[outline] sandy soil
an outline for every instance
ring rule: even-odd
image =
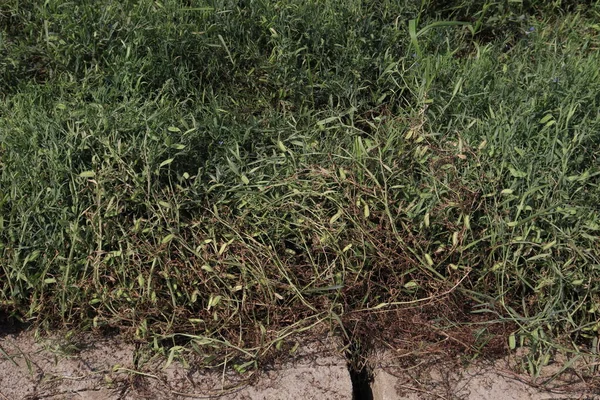
[[[283,362],[251,375],[240,375],[231,371],[208,371],[195,369],[193,359],[187,367],[175,362],[165,369],[165,360],[156,358],[135,368],[136,345],[122,341],[119,337],[101,338],[90,336],[78,341],[76,346],[60,337],[36,339],[32,332],[0,333],[0,400],[33,399],[158,399],[188,399],[192,398],[245,400],[250,399],[316,399],[349,400],[353,398],[352,384],[345,360],[340,354],[339,345],[330,340],[305,343],[290,361]],[[373,356],[371,362],[375,378],[371,386],[374,400],[467,399],[472,400],[495,399],[518,399],[531,400],[554,399],[600,399],[581,379],[556,381],[552,391],[533,386],[527,377],[514,373],[509,360],[488,364],[481,363],[466,369],[459,369],[456,365],[430,360],[419,368],[406,368],[393,353],[386,352]]]
[[[556,375],[559,370],[559,363],[548,365],[537,379],[518,372],[519,354],[491,362],[479,361],[467,367],[461,366],[460,360],[432,357],[408,365],[396,354],[389,350],[372,356],[371,363],[374,368],[374,381],[372,388],[374,400],[414,400],[437,399],[457,400],[461,399],[476,400],[492,399],[507,400],[600,399],[600,393],[594,391],[591,385],[580,375],[567,372]]]
[[[200,371],[193,368],[193,360],[188,361],[191,367],[185,368],[181,363],[175,362],[165,369],[165,359],[154,359],[137,368],[134,362],[136,351],[135,345],[124,342],[117,337],[109,338],[88,337],[84,340],[79,340],[76,349],[59,338],[36,340],[30,331],[0,336],[0,399],[104,399],[160,399],[218,398],[239,400],[246,399],[351,399],[352,387],[345,360],[333,350],[332,344],[313,342],[300,349],[292,361],[272,366],[256,374],[241,375],[231,370],[221,371]]]

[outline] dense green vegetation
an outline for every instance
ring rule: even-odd
[[[238,355],[252,364],[274,347],[288,346],[288,336],[316,326],[328,326],[351,343],[367,334],[385,341],[415,329],[415,340],[436,340],[436,331],[460,332],[462,345],[476,354],[490,347],[529,346],[528,364],[532,374],[558,350],[577,355],[597,346],[600,308],[600,68],[600,2],[575,6],[557,1],[455,1],[286,0],[44,1],[6,0],[0,3],[0,311],[47,328],[61,326],[76,330],[119,328],[122,332],[160,345],[185,338],[190,347],[170,347],[173,356],[192,348],[208,355]]]

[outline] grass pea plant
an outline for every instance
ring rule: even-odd
[[[530,349],[524,364],[533,375],[559,351],[578,358],[597,349],[600,308],[600,25],[600,3],[531,1],[265,1],[38,1],[7,0],[0,4],[0,311],[44,327],[64,327],[77,331],[114,329],[168,351],[171,359],[192,350],[206,355],[207,363],[235,357],[240,371],[255,365],[274,350],[293,347],[293,336],[327,326],[349,343],[371,339],[392,342],[410,333],[414,344],[451,337],[460,350],[476,354],[524,346]]]

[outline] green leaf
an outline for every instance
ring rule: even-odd
[[[538,254],[534,256],[527,258],[526,261],[533,261],[546,258],[551,256],[553,254],[549,253],[541,253],[543,254]]]
[[[166,236],[161,240],[161,244],[165,244],[169,242],[174,238],[174,234],[170,234]]]
[[[213,296],[211,295],[209,299],[207,310],[210,310],[210,308],[214,307],[219,304],[221,300],[221,296],[219,295]]]
[[[174,158],[169,158],[171,159],[168,159],[162,162],[159,166],[159,168],[160,168],[167,165],[171,164],[174,160]]]
[[[225,252],[226,248],[232,243],[233,243],[234,239],[232,239],[227,242],[223,243],[220,248],[218,254],[221,255]]]
[[[413,280],[414,281],[410,281],[404,285],[404,288],[409,289],[413,289],[419,286],[417,282]]]
[[[523,178],[527,177],[527,173],[516,169],[512,167],[509,167],[509,170],[512,176],[516,178]]]
[[[182,349],[184,348],[181,346],[175,346],[170,349],[167,361],[164,367],[164,369],[167,369],[172,363],[174,359],[175,354],[180,352],[181,348]]]
[[[336,221],[341,217],[343,213],[342,209],[339,209],[337,213],[330,218],[329,223],[330,225],[334,223]]]
[[[200,11],[205,12],[210,11],[214,11],[214,8],[212,7],[186,7],[184,8],[180,8],[181,11]]]
[[[79,174],[80,177],[87,178],[92,178],[96,175],[94,171],[88,170],[90,171],[84,171]]]
[[[434,264],[433,260],[432,259],[431,255],[427,254],[425,254],[425,258],[427,263],[429,266],[433,266]]]
[[[414,47],[417,54],[420,55],[421,53],[418,41],[416,29],[416,21],[416,19],[409,20],[409,27],[408,25],[410,40],[411,38],[411,42]]]
[[[319,121],[317,123],[318,126],[323,126],[332,122],[339,120],[339,117],[335,116],[333,117],[329,117]]]
[[[457,21],[438,21],[430,24],[426,26],[417,32],[416,35],[417,37],[422,35],[428,31],[434,28],[440,27],[457,26],[465,26],[469,27],[471,24],[467,22]]]
[[[277,144],[279,148],[282,152],[287,152],[288,150],[288,149],[285,145],[281,140],[278,140]]]

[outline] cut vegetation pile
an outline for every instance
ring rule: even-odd
[[[528,345],[528,366],[533,374],[559,350],[575,355],[596,349],[600,314],[600,2],[577,6],[543,1],[303,1],[80,1],[74,2],[5,0],[0,5],[0,311],[47,328],[118,330],[170,350],[171,358],[194,349],[211,359],[236,356],[240,370],[256,364],[274,349],[289,348],[291,335],[319,326],[337,331],[356,353],[368,338],[404,343],[408,352],[416,344],[443,340],[473,354]]]

